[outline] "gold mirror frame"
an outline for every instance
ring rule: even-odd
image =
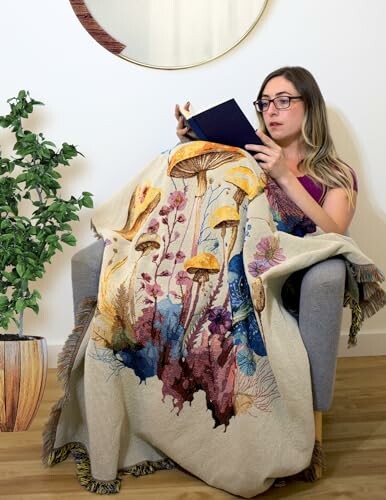
[[[197,62],[190,64],[171,66],[165,66],[153,64],[149,64],[123,55],[122,52],[127,46],[120,42],[107,32],[104,29],[94,18],[84,0],[69,0],[73,10],[79,21],[89,34],[101,45],[107,50],[123,59],[138,65],[158,69],[183,69],[198,66],[219,58],[241,43],[254,28],[262,16],[268,3],[268,0],[263,0],[262,6],[258,15],[251,23],[248,30],[243,33],[233,44],[222,51],[213,56]]]

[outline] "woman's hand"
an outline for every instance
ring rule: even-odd
[[[261,131],[259,130],[255,133],[262,141],[264,145],[247,144],[245,147],[259,163],[259,166],[272,178],[279,182],[288,176],[292,175],[286,164],[286,162],[282,148],[278,145],[269,137]]]
[[[197,138],[192,130],[187,126],[183,116],[180,111],[180,108],[178,104],[176,104],[175,109],[175,115],[177,122],[176,133],[178,137],[181,142],[188,142]],[[190,106],[190,102],[186,102],[184,106],[184,110],[189,110]]]

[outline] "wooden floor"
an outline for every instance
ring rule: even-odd
[[[293,481],[281,488],[272,488],[258,498],[363,499],[386,499],[386,357],[339,358],[333,408],[324,418],[324,446],[328,468],[323,479],[312,484]],[[92,496],[79,485],[76,478],[74,464],[70,459],[52,468],[44,468],[40,463],[41,441],[41,430],[52,405],[58,398],[61,392],[55,381],[55,371],[50,370],[45,396],[37,416],[29,431],[22,433],[0,433],[0,499],[14,500],[31,499],[86,499]],[[126,476],[123,480],[119,500],[216,500],[238,498],[208,486],[195,478],[180,471],[160,471],[153,475],[137,479]]]

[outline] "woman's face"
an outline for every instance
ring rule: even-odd
[[[301,136],[301,130],[304,117],[304,102],[300,99],[295,99],[290,101],[290,108],[282,109],[277,109],[272,101],[266,111],[262,113],[265,125],[270,135],[274,141],[283,146],[299,140]],[[282,76],[278,76],[271,79],[266,85],[260,98],[271,99],[280,96],[299,96],[299,93],[291,82]]]

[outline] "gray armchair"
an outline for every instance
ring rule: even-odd
[[[309,357],[315,416],[315,435],[319,448],[315,453],[320,457],[320,446],[322,438],[322,412],[329,410],[332,402],[335,377],[337,353],[342,318],[346,273],[346,267],[344,261],[339,258],[332,258],[314,265],[296,276],[297,284],[291,288],[298,289],[297,310],[291,312],[297,317],[302,338]],[[75,316],[84,298],[96,297],[98,292],[99,277],[102,260],[104,244],[102,240],[98,240],[75,254],[72,259],[72,279],[74,310]],[[321,461],[316,459],[316,465],[305,479],[314,480],[321,476],[322,468]],[[286,297],[284,292],[282,301],[286,304]],[[291,285],[291,277],[288,283]]]

